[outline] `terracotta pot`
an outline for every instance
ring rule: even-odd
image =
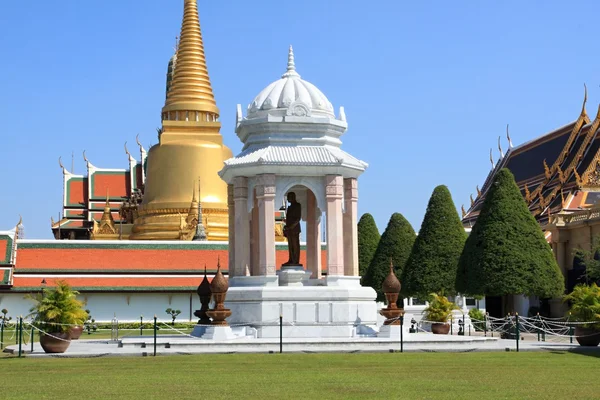
[[[576,326],[575,331],[576,339],[578,343],[582,346],[588,346],[595,347],[600,344],[600,331],[592,328],[585,328],[581,326]]]
[[[71,340],[75,340],[79,339],[83,332],[84,328],[83,326],[74,326],[69,329],[70,338]]]
[[[64,353],[70,345],[70,335],[68,331],[64,333],[57,333],[41,334],[40,339],[40,344],[46,353]]]
[[[437,334],[448,334],[450,330],[450,324],[448,323],[432,323],[431,328],[432,333]]]

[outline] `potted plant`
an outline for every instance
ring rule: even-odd
[[[166,311],[166,313],[170,315],[172,319],[172,326],[174,326],[176,318],[181,312],[180,310],[170,309],[172,308],[167,308]]]
[[[46,353],[64,353],[69,346],[71,340],[70,331],[73,326],[78,326],[83,324],[87,316],[87,314],[83,307],[84,303],[76,299],[77,291],[72,290],[70,286],[64,281],[56,281],[56,287],[35,295],[29,295],[26,297],[36,302],[30,310],[30,316],[34,317],[34,324],[40,331],[40,344]]]
[[[563,302],[570,302],[570,321],[579,322],[575,327],[575,335],[578,342],[581,346],[598,346],[600,343],[600,288],[594,283],[590,285],[577,285],[571,293],[563,297]]]
[[[453,310],[458,309],[457,305],[449,300],[441,294],[432,293],[430,299],[429,304],[423,312],[425,314],[424,319],[432,323],[430,328],[434,334],[447,334],[450,330],[450,325],[448,321]]]

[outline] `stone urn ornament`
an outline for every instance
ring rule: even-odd
[[[396,304],[398,300],[401,288],[401,284],[395,274],[392,260],[390,258],[390,269],[389,273],[382,283],[382,288],[386,298],[387,307],[380,310],[380,315],[387,317],[383,325],[401,325],[400,317],[404,314],[403,309],[398,308]]]
[[[197,289],[197,293],[200,299],[201,306],[200,310],[196,310],[194,313],[195,316],[199,318],[198,325],[210,325],[211,321],[207,313],[209,310],[209,304],[212,296],[211,285],[208,279],[207,274],[206,266],[205,264],[204,273],[204,277]]]
[[[214,299],[214,308],[211,310],[206,312],[207,316],[212,319],[212,325],[228,326],[228,325],[225,319],[232,315],[231,310],[224,307],[224,303],[228,287],[228,280],[223,275],[220,269],[220,261],[218,261],[218,270],[210,285],[213,301]]]

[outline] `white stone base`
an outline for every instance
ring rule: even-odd
[[[279,286],[304,286],[311,276],[313,272],[307,271],[300,265],[289,265],[281,268],[277,273],[279,280]]]
[[[192,336],[197,336],[194,334],[197,328],[205,328],[203,329],[198,329],[198,332],[203,331],[203,333],[201,336],[202,339],[214,340],[219,341],[235,339],[236,338],[230,326],[196,326],[192,332]]]
[[[279,320],[280,314],[283,318],[283,338],[348,338],[376,334],[377,318],[376,293],[372,288],[360,286],[358,277],[346,277],[330,281],[337,286],[314,286],[308,281],[306,286],[247,286],[243,284],[244,277],[237,277],[236,285],[229,288],[224,307],[231,309],[232,315],[227,320],[230,325],[245,325],[256,329],[257,338],[278,338],[280,333]],[[326,282],[330,283],[329,277]]]
[[[377,335],[377,337],[385,338],[394,339],[400,340],[400,331],[401,325],[382,325]],[[403,324],[402,328],[403,334],[403,339],[407,339],[407,335],[409,335],[409,326]]]

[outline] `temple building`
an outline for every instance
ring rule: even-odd
[[[26,293],[39,292],[54,285],[57,280],[65,280],[81,294],[96,321],[108,321],[115,317],[121,320],[138,320],[141,314],[149,317],[170,307],[182,310],[181,319],[193,320],[193,313],[199,306],[196,288],[202,279],[205,266],[211,279],[218,267],[227,275],[230,264],[231,245],[227,242],[230,230],[228,185],[218,174],[233,153],[223,145],[217,108],[207,71],[196,0],[184,0],[184,14],[179,44],[168,65],[166,99],[161,115],[160,142],[147,152],[138,139],[139,156],[133,155],[125,145],[128,167],[124,169],[108,169],[96,167],[83,152],[88,171],[80,175],[68,170],[59,159],[63,175],[63,213],[56,221],[51,220],[55,240],[24,239],[21,221],[9,231],[0,231],[0,308],[7,308],[10,315],[27,315],[31,304],[23,299]],[[288,247],[282,232],[285,210],[280,201],[266,216],[274,245],[270,265],[278,269],[288,258]],[[318,236],[311,236],[310,257],[319,261],[315,280],[328,273],[327,249]],[[300,263],[307,264],[307,246],[303,243],[300,248]]]
[[[146,152],[136,136],[140,154],[139,162],[129,152],[125,142],[125,153],[128,158],[129,169],[106,169],[96,167],[84,156],[87,167],[87,175],[77,175],[65,168],[59,158],[63,174],[63,210],[57,221],[51,220],[53,234],[56,239],[129,240],[193,240],[226,241],[228,236],[227,185],[217,176],[225,160],[232,157],[231,151],[224,145],[220,131],[219,112],[213,94],[207,67],[196,1],[184,1],[184,14],[180,37],[173,56],[169,61],[167,69],[165,104],[161,112],[162,126],[159,130],[159,143]],[[277,208],[274,212],[276,241],[285,241],[282,233],[283,213]],[[200,230],[204,231],[205,239],[197,234]]]
[[[499,159],[495,161],[490,149],[491,169],[481,188],[477,187],[477,196],[471,198],[471,204],[468,210],[463,207],[463,225],[468,230],[475,224],[487,192],[497,172],[502,168],[507,168],[512,172],[526,202],[543,230],[566,280],[567,291],[570,291],[580,280],[584,270],[574,257],[574,250],[578,248],[589,250],[596,235],[600,234],[600,209],[597,203],[600,199],[600,107],[592,120],[586,112],[587,89],[581,111],[574,121],[521,145],[513,147],[507,128],[508,150],[504,153],[498,140]]]

